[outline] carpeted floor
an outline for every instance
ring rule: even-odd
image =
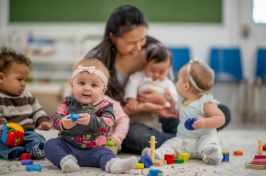
[[[229,129],[223,130],[219,132],[219,136],[223,144],[223,149],[230,152],[230,162],[222,162],[222,164],[218,166],[211,166],[206,164],[200,160],[191,159],[187,162],[183,164],[166,165],[162,167],[158,167],[152,166],[151,168],[147,168],[139,170],[135,169],[129,171],[120,175],[127,175],[142,176],[148,175],[150,169],[158,169],[162,171],[164,176],[170,175],[191,176],[212,175],[216,176],[225,175],[243,176],[246,175],[250,176],[251,175],[266,175],[266,170],[255,170],[245,169],[245,164],[250,162],[254,157],[258,148],[257,146],[258,142],[258,139],[263,139],[264,143],[266,143],[266,129],[261,129],[252,128],[248,129]],[[28,176],[34,175],[35,176],[59,176],[63,175],[72,176],[103,176],[114,175],[101,170],[98,168],[94,168],[84,167],[78,172],[63,174],[54,166],[48,160],[44,159],[45,160],[34,161],[34,164],[42,166],[42,172],[28,172],[25,170],[25,166],[21,165],[19,161],[12,161],[0,160],[0,175],[5,175]],[[57,131],[42,131],[41,133],[48,139],[56,137]],[[242,156],[234,156],[233,153],[236,150],[242,150],[245,154]],[[118,157],[122,158],[126,158],[132,155],[128,154],[119,154]],[[138,158],[141,156],[137,156]]]

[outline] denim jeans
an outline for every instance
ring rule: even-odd
[[[177,127],[179,123],[179,119],[161,117],[159,120],[162,125],[163,132],[161,132],[155,129],[149,127],[143,124],[130,124],[129,130],[127,135],[122,144],[122,152],[133,153],[135,153],[140,154],[145,147],[149,147],[150,145],[149,141],[151,136],[155,136],[155,140],[158,142],[155,144],[155,148],[159,148],[165,141],[175,136],[176,136],[177,131]],[[231,120],[230,110],[229,110],[227,106],[223,105],[218,105],[219,109],[224,113],[225,117],[225,124],[217,129],[218,131],[222,129],[226,126],[228,125]]]
[[[13,151],[22,148],[24,148],[27,154],[28,153],[29,153],[35,145],[39,144],[41,142],[45,143],[46,140],[45,139],[41,134],[34,132],[36,131],[28,130],[29,131],[24,131],[24,140],[19,145],[15,146],[8,146],[1,141],[3,140],[0,140],[0,158],[8,160],[11,160],[15,158],[12,158],[8,155]]]
[[[117,158],[116,157],[113,152],[109,149],[102,147],[97,147],[90,149],[79,149],[62,139],[58,138],[54,139],[51,139],[46,142],[44,146],[44,152],[47,159],[60,169],[60,163],[61,159],[65,157],[67,155],[72,155],[77,159],[78,163],[79,166],[84,167],[92,167],[101,168],[105,170],[104,166],[107,162],[113,158]]]

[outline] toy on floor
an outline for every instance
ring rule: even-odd
[[[142,163],[138,163],[135,169],[143,169],[144,168],[144,164]]]
[[[187,162],[190,156],[190,154],[188,153],[183,153],[179,154],[178,160],[179,159],[183,159],[185,163],[186,162]]]
[[[22,161],[21,159],[21,164],[24,165],[32,165],[33,164],[33,160],[29,159],[23,159]]]
[[[184,159],[175,159],[175,163],[179,164],[184,163]]]
[[[222,162],[228,162],[229,160],[229,153],[222,153],[223,157]]]
[[[264,144],[263,149],[263,151],[266,151],[266,144]]]
[[[257,153],[259,154],[255,155],[255,156],[253,160],[253,161],[250,162],[252,163],[246,164],[246,168],[248,169],[261,170],[266,169],[266,155],[263,155],[263,144],[262,139],[259,139],[258,142],[258,151]]]
[[[23,153],[19,156],[21,156],[20,159],[23,160],[27,159],[31,159],[31,154],[27,153]]]
[[[68,119],[72,119],[74,121],[78,121],[76,120],[80,118],[78,114],[71,114],[68,118]]]
[[[192,126],[195,121],[197,121],[197,119],[195,118],[191,118],[186,120],[184,126],[185,124],[185,127],[189,130],[195,130]]]
[[[150,170],[148,176],[162,176],[162,171],[160,170]]]
[[[146,155],[142,156],[141,157],[139,161],[139,162],[144,164],[146,168],[148,168],[153,165],[153,161],[147,153]]]
[[[24,137],[24,129],[20,126],[14,123],[8,123],[2,127],[2,139],[1,137],[2,142],[9,146],[16,146],[20,144],[23,141]]]
[[[175,155],[173,154],[165,154],[164,156],[164,160],[168,161],[167,162],[167,164],[174,164],[175,162]]]
[[[243,155],[243,151],[234,151],[234,155]]]
[[[26,171],[36,171],[41,172],[42,168],[42,166],[36,165],[27,165],[26,167]]]
[[[110,140],[109,139],[106,145],[108,145],[105,147],[113,151],[116,156],[119,149],[120,151],[120,149],[119,145],[117,148],[115,145],[115,143]]]
[[[155,143],[157,143],[155,140],[155,136],[151,136],[151,138],[149,142],[150,144],[150,151],[154,151],[152,155],[152,152],[150,152],[150,157],[153,158],[152,160],[153,162],[153,166],[161,166],[165,165],[165,161],[163,160],[154,159],[154,155],[155,149]]]

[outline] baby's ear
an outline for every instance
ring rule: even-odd
[[[105,94],[105,92],[106,92],[108,88],[106,86],[103,90],[103,94]]]
[[[185,87],[185,91],[188,91],[191,87],[191,85],[187,82],[186,81],[185,85],[184,89]]]
[[[73,83],[74,82],[70,81],[70,85],[73,91]]]
[[[0,72],[0,83],[3,84],[4,83],[5,75],[3,72]]]

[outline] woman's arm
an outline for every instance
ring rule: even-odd
[[[143,102],[148,102],[161,105],[166,105],[164,104],[168,102],[167,101],[164,94],[161,94],[156,91],[151,89],[148,89],[144,91],[143,92],[138,94],[137,99],[138,101]]]
[[[198,118],[196,122],[193,123],[192,127],[197,130],[197,129],[206,128],[217,128],[222,126],[225,122],[225,117],[221,110],[217,107],[217,105],[211,102],[207,102],[206,104],[205,102],[203,109],[207,118]]]

